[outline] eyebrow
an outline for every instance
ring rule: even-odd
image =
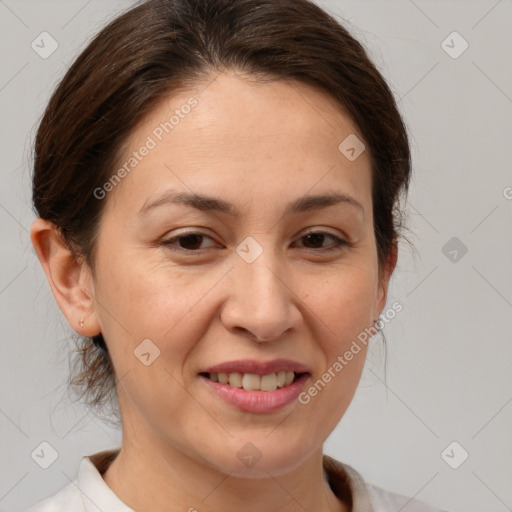
[[[170,190],[154,200],[150,202],[146,201],[137,214],[137,216],[141,216],[158,207],[171,204],[182,204],[199,210],[208,212],[210,211],[228,214],[234,217],[240,215],[239,210],[232,204],[222,199],[210,196],[193,193],[179,192]],[[288,204],[284,214],[297,214],[316,209],[319,209],[339,204],[347,204],[361,211],[364,219],[364,209],[361,203],[351,196],[343,193],[333,193],[314,195],[305,195]]]

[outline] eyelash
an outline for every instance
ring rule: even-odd
[[[341,250],[345,247],[352,247],[353,244],[330,233],[321,231],[313,231],[303,235],[299,238],[303,238],[312,235],[322,235],[330,237],[334,239],[336,243],[334,246],[326,248],[321,248],[317,249],[305,248],[314,252],[328,253]],[[194,236],[206,237],[212,239],[212,238],[205,234],[198,232],[190,232],[165,240],[163,240],[159,243],[172,251],[187,253],[191,255],[198,254],[202,249],[193,249],[191,250],[172,246],[175,242],[183,238],[186,238],[190,236]]]

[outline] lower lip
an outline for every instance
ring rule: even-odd
[[[246,412],[263,413],[268,413],[276,411],[283,408],[296,400],[310,375],[306,373],[301,375],[298,379],[291,384],[282,388],[279,388],[274,391],[250,391],[213,381],[207,377],[200,375],[200,378],[205,382],[209,389],[228,403]]]

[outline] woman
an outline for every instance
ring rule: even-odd
[[[82,336],[82,372],[75,379],[94,406],[118,400],[123,437],[122,447],[83,458],[77,480],[32,508],[30,512],[65,511],[314,511],[435,511],[425,504],[370,486],[354,469],[323,454],[322,445],[350,405],[363,369],[367,345],[386,306],[388,284],[396,263],[400,223],[399,198],[407,192],[411,166],[407,133],[389,88],[360,45],[330,16],[307,0],[150,0],[126,12],[101,31],[74,63],[52,96],[36,136],[33,197],[37,215],[30,236],[54,295],[71,326]]]

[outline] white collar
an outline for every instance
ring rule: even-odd
[[[84,506],[85,512],[135,512],[121,501],[119,497],[110,489],[104,480],[99,470],[94,463],[103,462],[105,457],[117,452],[119,450],[109,450],[89,456],[83,456],[81,462],[77,479],[77,483]]]
[[[136,512],[124,503],[108,486],[102,476],[120,449],[102,451],[90,456],[83,456],[81,462],[77,479],[74,483],[78,488],[86,512]],[[374,511],[366,484],[360,474],[351,467],[324,454],[324,467],[337,482],[345,481],[349,485],[352,497],[354,512],[369,512]]]

